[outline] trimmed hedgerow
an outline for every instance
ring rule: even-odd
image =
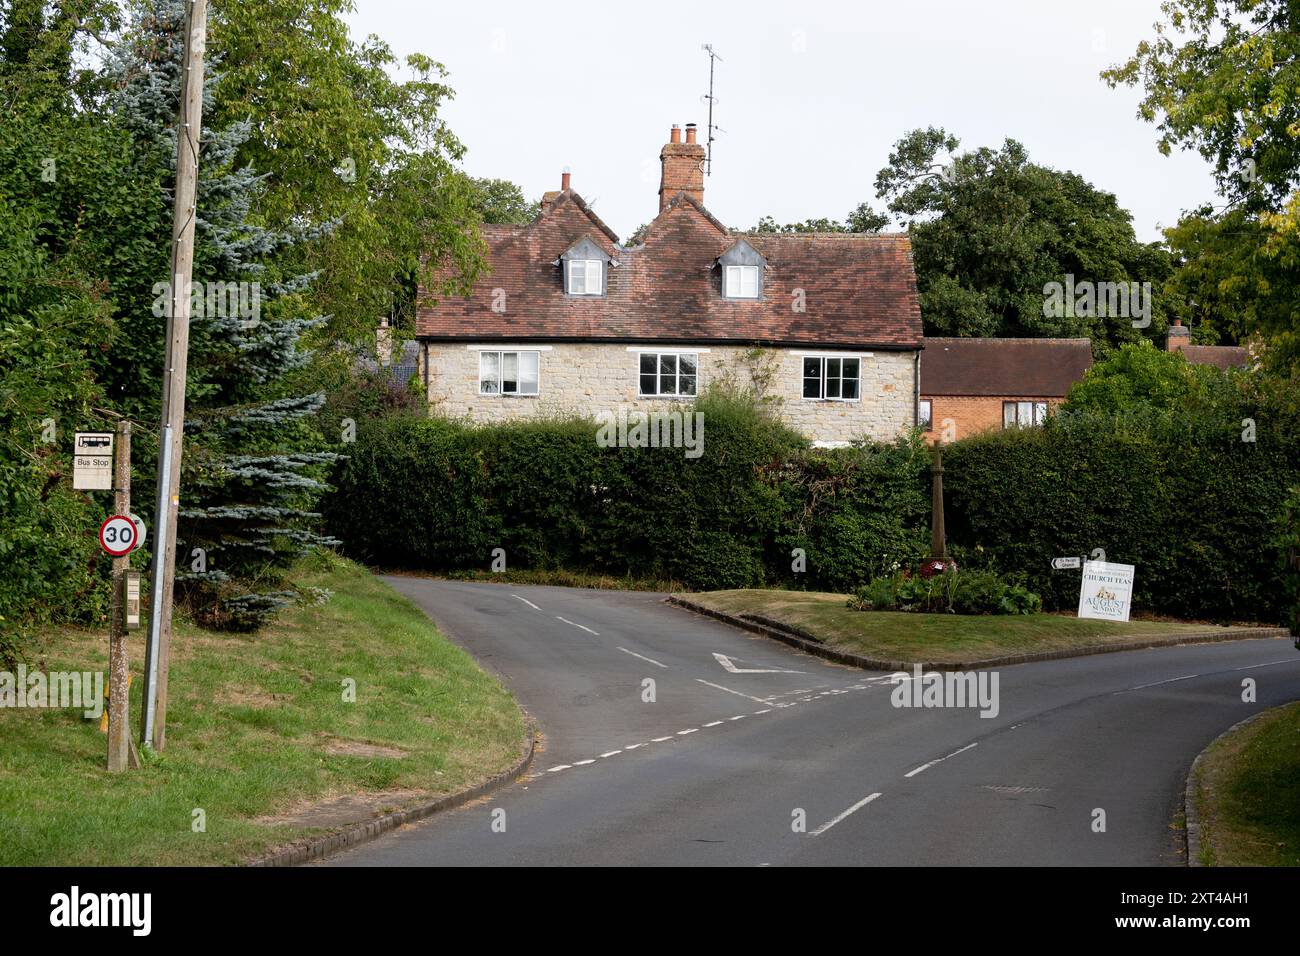
[[[1099,547],[1111,561],[1136,565],[1134,607],[1185,618],[1219,620],[1282,620],[1286,589],[1284,560],[1274,532],[1288,490],[1300,477],[1300,455],[1294,422],[1244,399],[1194,411],[1147,409],[1123,415],[1082,410],[1055,415],[1044,428],[986,434],[954,444],[946,453],[947,529],[960,554],[978,553],[994,567],[1021,573],[1048,608],[1074,608],[1078,598],[1078,572],[1052,572],[1049,561],[1056,556],[1089,555]]]
[[[601,448],[591,420],[538,421],[487,426],[405,417],[363,424],[325,508],[329,528],[350,554],[374,564],[437,571],[488,570],[499,547],[511,569],[562,569],[676,581],[700,590],[770,585],[849,592],[916,563],[928,552],[930,453],[917,436],[839,449],[816,449],[744,398],[713,393],[689,408],[706,416],[702,455],[689,459],[680,448]],[[1289,489],[1300,485],[1300,432],[1293,400],[1227,385],[1196,405],[1117,414],[1080,408],[1053,416],[1045,427],[985,434],[948,446],[945,459],[949,544],[963,570],[1009,575],[1052,610],[1077,606],[1078,572],[1052,572],[1051,558],[1103,550],[1109,560],[1137,565],[1135,610],[1203,620],[1284,620],[1290,601],[1279,521]]]
[[[683,448],[600,447],[593,420],[544,420],[487,426],[403,417],[363,424],[335,478],[336,491],[325,504],[328,527],[352,556],[375,564],[443,571],[491,568],[495,548],[503,549],[508,568],[575,569],[676,580],[696,589],[748,587],[779,580],[820,587],[849,588],[893,561],[916,556],[924,539],[925,495],[920,481],[928,458],[918,442],[813,451],[805,440],[742,397],[713,392],[688,408],[704,417],[703,445],[699,457],[687,457]],[[795,574],[793,548],[804,548],[807,573]]]

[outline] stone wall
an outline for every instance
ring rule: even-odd
[[[914,352],[860,352],[810,349],[756,349],[726,346],[696,348],[665,343],[663,350],[697,353],[699,393],[714,381],[729,381],[744,386],[758,385],[765,397],[772,399],[783,419],[815,442],[844,442],[865,437],[888,440],[914,425]],[[451,417],[467,417],[476,422],[495,422],[541,415],[595,415],[603,410],[663,408],[665,399],[638,399],[638,353],[653,348],[620,344],[556,344],[552,346],[502,343],[501,350],[540,350],[539,395],[530,397],[479,394],[479,344],[423,343],[422,352],[428,368],[428,398],[432,412]],[[807,355],[860,356],[860,401],[819,401],[802,399],[802,358]]]

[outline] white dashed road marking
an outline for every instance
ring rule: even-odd
[[[659,667],[667,669],[667,665],[664,664],[629,650],[629,649],[620,646],[616,649],[647,662]]]
[[[581,629],[599,637],[599,633],[590,628],[564,618],[560,616],[556,616],[558,620],[570,625]]]
[[[734,694],[756,702],[767,703],[768,699],[756,697],[701,679],[697,678],[696,681],[719,690]]]
[[[511,594],[512,597],[526,604],[530,607],[537,610],[541,610],[540,607],[522,596],[515,594]]]
[[[877,792],[867,796],[832,819],[811,832],[810,836],[818,836],[825,832],[864,806],[873,801],[882,794]]]
[[[904,775],[906,778],[910,778],[945,760],[971,749],[977,746],[977,741],[949,754],[931,761],[916,768]]]

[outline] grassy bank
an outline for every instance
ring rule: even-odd
[[[76,710],[0,709],[0,864],[227,864],[241,862],[274,847],[346,822],[464,788],[511,765],[519,754],[524,732],[523,715],[506,690],[442,635],[416,607],[357,565],[323,555],[302,566],[295,582],[334,592],[328,603],[289,609],[275,625],[255,635],[218,634],[181,625],[173,641],[167,747],[141,770],[111,776],[104,769],[106,737]],[[74,630],[46,635],[43,654],[50,670],[105,670],[107,636]],[[138,733],[144,631],[132,632],[133,730]],[[344,700],[344,681],[355,680],[355,703]],[[204,812],[207,832],[194,832],[195,810]]]
[[[1121,623],[1075,618],[1052,614],[977,616],[853,610],[846,606],[847,597],[841,594],[771,590],[731,590],[685,595],[688,599],[712,609],[735,615],[757,614],[807,634],[827,644],[871,658],[902,661],[951,663],[1010,655],[1070,649],[1162,637],[1175,641],[1181,632],[1204,631],[1207,626],[1143,621]]]
[[[1198,767],[1195,796],[1201,828],[1201,864],[1223,866],[1300,866],[1300,701],[1271,711],[1217,740],[1208,750]]]

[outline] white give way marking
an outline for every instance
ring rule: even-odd
[[[775,668],[737,668],[735,661],[740,661],[714,651],[713,656],[717,661],[727,672],[735,674],[793,673],[805,673],[801,671]]]

